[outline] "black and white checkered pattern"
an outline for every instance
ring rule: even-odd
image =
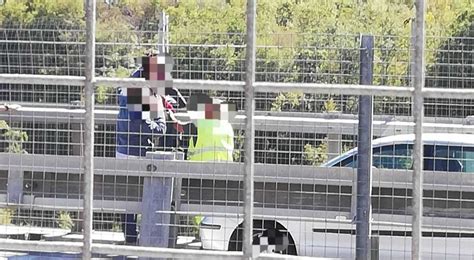
[[[289,244],[289,240],[287,232],[283,232],[273,229],[269,229],[271,230],[266,230],[262,233],[258,234],[254,237],[253,250],[256,256],[257,254],[267,252],[267,253],[276,252],[281,252],[288,249]]]

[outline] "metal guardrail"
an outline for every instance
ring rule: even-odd
[[[101,175],[156,177],[191,178],[222,180],[234,180],[239,181],[243,180],[244,171],[243,164],[232,162],[226,163],[212,162],[170,161],[143,159],[94,158],[94,174]],[[307,183],[332,185],[341,185],[352,186],[356,169],[350,168],[280,165],[255,164],[255,181],[276,182],[305,184]],[[82,173],[81,156],[30,155],[8,154],[0,154],[0,166],[9,170],[26,171],[42,171],[72,173]],[[424,180],[424,189],[435,190],[451,190],[474,191],[474,174],[466,173],[425,171]],[[373,187],[407,188],[411,186],[412,176],[410,170],[399,170],[373,169]]]
[[[329,133],[351,135],[357,134],[358,118],[354,115],[322,114],[313,114],[313,116],[297,116],[293,113],[277,112],[259,112],[254,116],[255,120],[255,129],[262,131],[272,131],[295,132],[295,125],[298,132],[305,133]],[[65,123],[71,123],[82,124],[84,118],[85,110],[81,108],[35,107],[22,107],[17,111],[12,111],[9,113],[0,113],[0,119],[10,121],[27,121],[32,122],[37,121],[40,117],[42,122]],[[398,134],[412,133],[414,124],[410,117],[401,117],[375,116],[373,123],[373,131],[375,136],[384,136]],[[449,119],[427,118],[424,125],[425,132],[474,134],[474,125],[469,118],[463,119],[447,118]],[[102,124],[110,123],[114,125],[117,118],[118,110],[105,110],[97,109],[95,112],[95,122]],[[235,119],[231,122],[235,129],[240,129],[244,123],[245,115],[237,115]]]
[[[95,158],[94,165],[94,175],[141,177],[168,177],[188,179],[238,181],[243,181],[244,175],[244,168],[242,163],[228,163],[154,160],[144,158],[134,159]],[[254,182],[290,184],[300,185],[305,184],[343,186],[354,187],[357,171],[351,168],[279,165],[255,164],[255,174]],[[0,167],[19,174],[24,171],[53,172],[60,174],[79,174],[83,173],[81,156],[59,156],[19,154],[0,154]],[[333,220],[339,223],[350,221],[349,215],[342,219],[335,218],[345,214],[337,211],[303,210],[296,210],[288,208],[268,208],[256,206],[254,212],[256,218],[287,220],[295,219],[299,221],[326,222]],[[437,191],[474,192],[474,175],[469,173],[439,172],[433,172],[425,171],[423,190]],[[76,198],[64,198],[24,195],[21,204],[8,203],[8,196],[0,197],[0,201],[11,206],[41,210],[82,210],[82,199]],[[231,206],[211,203],[181,203],[181,208],[165,214],[219,216],[220,212],[225,212],[225,216],[238,217],[242,215],[242,203]],[[410,170],[402,170],[373,169],[372,185],[374,189],[382,188],[411,190],[412,176]],[[100,212],[123,213],[141,212],[141,201],[109,200],[99,198],[94,200],[94,211]],[[431,217],[425,220],[426,226],[435,225],[441,227],[449,225],[455,228],[461,223],[465,226],[472,226],[472,220],[451,218]],[[406,215],[389,215],[382,213],[378,213],[373,215],[378,221],[399,222],[406,222]],[[273,215],[269,215],[269,209]]]
[[[93,253],[99,254],[120,255],[144,257],[155,257],[159,256],[164,258],[181,259],[194,259],[198,258],[213,259],[221,259],[225,257],[225,259],[242,259],[242,252],[211,251],[203,250],[197,250],[187,249],[185,255],[181,249],[165,248],[137,247],[132,246],[118,245],[97,244],[93,243],[91,249]],[[0,250],[5,250],[9,251],[13,250],[37,252],[58,252],[58,249],[67,249],[68,252],[73,253],[81,253],[83,244],[79,242],[55,242],[33,241],[14,241],[7,239],[0,239]],[[316,259],[314,260],[322,259],[329,260],[338,258],[330,258],[308,257],[283,255],[267,253],[262,253],[256,259]]]
[[[254,82],[255,92],[277,93],[284,92],[297,92],[319,94],[363,95],[378,96],[413,97],[414,87],[370,85],[335,84],[313,83],[288,83],[266,82]],[[83,86],[85,81],[85,77],[74,76],[34,75],[24,74],[0,74],[0,82],[3,84],[49,84],[69,86],[74,85],[79,86]],[[200,90],[215,90],[238,91],[244,91],[245,82],[234,81],[194,80],[174,79],[173,86],[179,89]],[[159,83],[152,81],[145,81],[145,79],[95,77],[94,84],[115,87],[139,87],[144,88],[158,86]],[[474,95],[474,89],[454,89],[432,88],[424,88],[421,93],[424,98],[434,98],[465,99],[470,96]]]

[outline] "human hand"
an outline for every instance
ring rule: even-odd
[[[146,119],[145,122],[151,130],[161,132],[166,132],[166,123],[163,119],[159,118],[154,120],[148,119]]]

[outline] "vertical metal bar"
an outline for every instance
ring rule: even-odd
[[[253,212],[254,190],[254,113],[255,107],[254,90],[256,59],[256,0],[247,0],[247,24],[246,47],[246,66],[245,105],[246,120],[245,121],[245,145],[244,166],[245,170],[244,185],[244,192],[245,196],[244,201],[244,223],[243,246],[243,251],[244,259],[252,259],[253,257],[252,243],[253,229]]]
[[[158,51],[161,55],[162,54],[166,52],[165,35],[165,22],[166,16],[164,11],[161,11],[160,16],[159,22],[158,41]]]
[[[357,201],[356,224],[356,260],[365,260],[370,258],[370,242],[371,230],[370,226],[371,214],[371,186],[372,164],[372,136],[373,100],[373,96],[359,96],[359,113],[358,136],[358,154],[357,185]],[[374,36],[363,35],[361,38],[360,63],[360,84],[367,85],[372,85],[373,76]]]
[[[85,98],[85,122],[83,167],[84,169],[84,177],[83,218],[84,224],[83,228],[84,242],[82,254],[82,259],[91,259],[92,235],[93,205],[93,194],[94,142],[94,101],[95,55],[95,39],[96,7],[96,0],[86,0],[86,35],[85,58],[85,82],[84,86]]]
[[[413,151],[413,182],[412,203],[413,207],[412,222],[412,259],[421,259],[422,219],[422,214],[423,208],[422,199],[423,193],[422,189],[423,173],[423,125],[424,109],[422,92],[425,82],[425,62],[424,58],[425,40],[425,15],[426,9],[424,0],[417,0],[415,4],[416,9],[415,28],[414,62],[413,77],[414,89],[414,97],[413,112],[415,127],[415,139]]]
[[[416,33],[416,29],[414,20],[412,20],[411,25],[411,30],[410,35],[411,33],[410,42],[410,63],[409,65],[410,69],[409,74],[410,72],[409,79],[409,83],[411,87],[414,87],[414,81],[413,77],[415,73],[414,66],[414,60],[415,52],[414,52],[416,41],[416,36],[415,38]]]
[[[169,37],[170,39],[169,32],[169,15],[165,14],[165,22],[164,26],[165,30],[165,37],[164,35],[165,39],[166,53],[169,53]]]
[[[372,236],[370,240],[371,247],[370,256],[370,260],[378,260],[379,258],[379,237],[377,236]]]

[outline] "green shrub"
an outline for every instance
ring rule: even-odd
[[[8,145],[5,152],[12,153],[26,153],[26,151],[23,147],[23,143],[27,141],[28,141],[28,135],[26,132],[19,130],[15,130],[9,127],[9,125],[4,120],[0,120],[0,130],[4,130],[3,135]]]
[[[326,140],[317,146],[314,146],[310,144],[305,144],[303,158],[305,162],[305,164],[310,165],[318,166],[324,162],[328,159],[328,147],[327,142]]]
[[[74,223],[68,212],[62,211],[61,211],[58,216],[57,222],[58,226],[62,229],[66,229],[70,230],[74,227]]]
[[[114,221],[112,225],[111,231],[114,232],[122,232],[122,227],[121,223]]]
[[[328,99],[324,104],[324,108],[323,106],[324,112],[332,112],[337,111],[337,105],[335,101],[334,102],[333,98]]]
[[[301,101],[303,97],[303,93],[293,92],[290,92],[286,93],[280,93],[275,99],[272,104],[271,111],[293,111],[298,109],[301,105]]]
[[[201,223],[204,218],[202,215],[195,215],[197,216],[193,216],[192,221],[192,230],[193,234],[197,237],[199,236],[200,225]]]
[[[14,212],[14,210],[10,208],[1,208],[0,211],[0,224],[3,225],[7,225],[12,224],[12,219]]]

